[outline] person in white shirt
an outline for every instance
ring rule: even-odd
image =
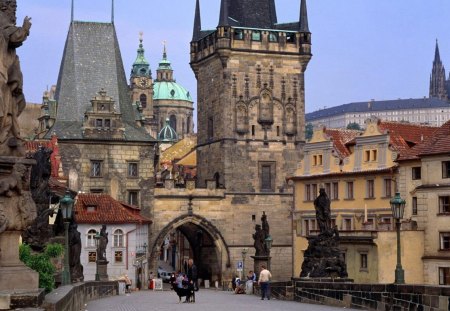
[[[267,270],[265,264],[261,265],[261,271],[259,276],[258,283],[261,287],[261,300],[265,300],[263,299],[266,298],[270,301],[270,281],[272,277],[272,276],[269,270]]]

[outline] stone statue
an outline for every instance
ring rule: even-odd
[[[26,105],[25,98],[23,92],[23,78],[18,57],[16,53],[16,48],[20,47],[27,38],[31,27],[31,18],[25,17],[22,27],[16,27],[16,11],[17,5],[15,0],[0,0],[0,29],[2,33],[0,37],[0,138],[0,155],[11,156],[23,156],[25,152],[22,141],[20,137],[20,131],[18,123],[18,117],[24,109]]]
[[[321,233],[323,233],[327,232],[331,230],[331,218],[330,201],[326,193],[324,188],[320,188],[319,192],[319,196],[314,200],[314,205],[316,212],[316,217],[319,227]]]
[[[339,247],[340,240],[338,226],[331,227],[331,215],[330,200],[322,187],[319,192],[319,196],[315,199],[314,204],[316,211],[316,218],[321,232],[316,236],[312,236],[308,237],[308,247],[305,251],[304,256],[304,260],[302,264],[300,277],[312,278],[337,277],[344,278],[348,277],[346,266],[342,253]]]
[[[98,246],[97,251],[97,259],[100,261],[106,261],[106,249],[108,242],[108,234],[106,231],[106,225],[102,225],[102,227],[100,233],[100,237]]]
[[[42,251],[46,245],[54,235],[52,225],[49,224],[49,217],[53,216],[54,210],[49,208],[49,203],[51,199],[51,194],[49,185],[49,181],[51,174],[51,169],[50,156],[53,150],[40,147],[38,151],[32,156],[36,161],[31,170],[30,188],[32,196],[37,208],[37,217],[34,221],[22,234],[22,238],[25,243],[31,246],[32,249],[36,251]]]
[[[81,237],[80,233],[77,229],[77,224],[71,222],[69,229],[69,246],[70,248],[69,255],[70,253],[69,262],[71,278],[72,282],[82,282],[84,279],[83,270],[83,266],[81,265],[80,258],[82,246],[81,241]]]
[[[262,226],[258,224],[256,225],[255,226],[255,232],[253,235],[255,251],[255,256],[265,256],[267,255],[265,245],[265,238],[264,231],[262,231],[261,227]]]

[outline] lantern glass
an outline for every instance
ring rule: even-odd
[[[60,206],[62,210],[63,218],[66,220],[70,220],[72,217],[73,208],[74,204],[74,201],[71,196],[69,191],[67,191],[65,195],[60,201]]]
[[[403,218],[406,201],[400,197],[400,193],[398,191],[390,201],[393,217],[396,219],[401,219]]]

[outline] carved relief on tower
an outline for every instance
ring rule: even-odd
[[[246,134],[248,131],[248,110],[246,104],[242,101],[240,101],[236,103],[236,132],[239,134]]]
[[[262,124],[263,125],[270,125],[274,123],[273,110],[274,106],[272,94],[270,90],[268,89],[263,89],[260,94],[259,100],[258,119],[258,123]]]
[[[295,135],[296,133],[296,111],[294,105],[290,104],[287,104],[285,110],[285,131],[286,135]]]

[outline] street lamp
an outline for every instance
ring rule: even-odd
[[[270,258],[270,251],[272,246],[273,240],[270,234],[265,238],[265,245],[268,252],[267,254],[268,258],[268,267],[269,271],[271,269],[270,260],[271,256]]]
[[[99,255],[99,243],[100,237],[101,237],[99,232],[96,232],[95,237],[94,235],[96,250],[96,266],[95,281],[100,281],[99,273],[98,269]]]
[[[64,265],[64,269],[62,275],[62,285],[67,285],[71,283],[70,271],[69,264],[69,241],[68,232],[69,226],[72,216],[73,211],[74,201],[71,196],[70,191],[66,191],[65,195],[60,201],[60,206],[62,213],[64,223],[65,235],[65,244]]]
[[[391,208],[392,210],[392,214],[396,221],[397,243],[397,263],[395,273],[395,284],[404,284],[405,282],[404,275],[404,271],[401,264],[401,254],[400,231],[401,223],[400,221],[403,217],[406,201],[400,197],[400,193],[396,192],[395,196],[390,201]]]
[[[243,266],[242,268],[243,272],[242,278],[245,278],[245,263],[246,255],[248,251],[248,249],[247,248],[243,248],[241,252],[242,256]]]

